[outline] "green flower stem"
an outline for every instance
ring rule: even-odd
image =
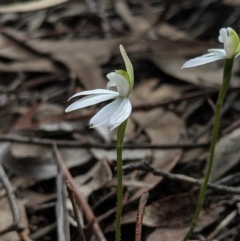
[[[219,126],[221,111],[222,104],[230,82],[232,74],[232,70],[234,58],[230,59],[225,60],[223,77],[223,81],[218,97],[216,105],[216,106],[213,129],[210,148],[210,153],[209,158],[206,175],[204,180],[201,186],[198,198],[197,206],[192,221],[191,226],[188,232],[184,238],[183,241],[187,241],[190,237],[197,223],[199,216],[201,210],[204,202],[207,186],[210,176],[213,164],[215,147],[217,139],[218,134]]]
[[[118,180],[117,193],[117,204],[116,223],[116,241],[121,241],[121,218],[122,210],[123,194],[122,175],[122,158],[123,142],[125,131],[127,123],[127,120],[126,120],[118,127],[117,134],[117,176]]]

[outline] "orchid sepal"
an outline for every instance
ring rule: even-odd
[[[123,46],[121,45],[120,44],[119,48],[125,64],[127,75],[128,73],[129,78],[126,79],[128,80],[130,87],[130,91],[131,91],[134,85],[134,72],[132,64]],[[122,70],[117,70],[120,71]]]
[[[223,43],[225,48],[221,49],[209,49],[208,51],[209,53],[202,56],[191,59],[185,63],[182,67],[182,69],[185,68],[195,67],[198,66],[213,62],[218,60],[225,59],[232,59],[238,57],[240,54],[240,43],[238,34],[231,28],[229,26],[228,28],[224,28],[220,29],[219,34],[219,42]]]

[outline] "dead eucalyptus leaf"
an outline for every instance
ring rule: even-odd
[[[178,117],[173,113],[169,111],[165,111],[164,109],[155,109],[151,111],[147,112],[133,113],[133,118],[145,131],[153,144],[170,144],[177,143],[180,139],[181,133],[184,128],[184,124],[183,120]],[[180,158],[182,151],[179,149],[172,150],[152,150],[153,160],[152,165],[156,168],[166,171],[170,171],[176,165]],[[144,182],[154,185],[154,186],[158,184],[163,178],[158,176],[154,176],[150,173],[147,173],[144,179]],[[150,189],[143,188],[134,193],[130,200],[134,200],[140,197],[143,191],[149,190]]]
[[[79,177],[74,178],[75,182],[79,185],[79,189],[80,189],[82,195],[86,198],[88,198],[91,194],[93,191],[97,190],[103,186],[109,181],[112,179],[112,173],[110,168],[106,161],[97,161],[97,162],[93,168],[89,170],[86,174],[78,176]]]
[[[195,209],[199,190],[196,189],[189,192],[172,195],[154,202],[145,208],[144,216],[143,220],[143,224],[150,227],[160,227],[164,228],[177,227],[177,228],[182,227],[186,227],[190,222]],[[136,211],[130,211],[122,217],[122,224],[128,224],[132,222],[135,222],[136,218]]]
[[[222,81],[222,70],[223,62],[219,61],[220,62],[213,63],[206,65],[200,66],[196,68],[191,68],[183,69],[181,70],[182,65],[187,61],[185,58],[160,58],[156,56],[157,57],[153,57],[154,62],[157,64],[160,69],[169,75],[182,80],[201,87],[218,87],[221,85]],[[231,81],[231,85],[233,86],[238,85],[239,81],[239,77],[233,74],[233,77]],[[237,72],[239,67],[235,66],[233,70],[233,72]]]
[[[1,151],[2,163],[12,172],[19,175],[37,180],[42,180],[51,178],[56,176],[57,170],[55,159],[52,152],[52,148],[44,146],[32,144],[28,144],[14,143],[4,147]],[[92,157],[86,149],[76,148],[61,148],[60,146],[59,150],[60,154],[68,167],[72,167],[76,166],[81,165],[89,161]]]
[[[240,157],[240,150],[239,141],[238,143],[240,136],[240,127],[229,134],[222,137],[217,143],[215,149],[215,154],[212,171],[211,177],[211,181],[215,181],[237,164],[239,163]]]
[[[54,59],[64,63],[74,74],[75,72],[86,89],[105,88],[107,81],[102,75],[102,72],[99,65],[104,64],[109,60],[113,52],[117,51],[119,44],[124,40],[121,38],[116,38],[116,39],[77,41],[72,40],[70,41],[60,41],[32,40],[27,44],[40,52],[50,54]]]
[[[27,12],[39,10],[49,8],[57,5],[62,4],[70,0],[50,0],[52,1],[46,0],[38,0],[36,1],[24,2],[8,4],[9,5],[0,5],[0,13],[20,12]]]
[[[236,7],[240,5],[240,1],[238,0],[223,0],[223,3],[230,6],[236,6]]]
[[[0,200],[0,211],[1,215],[0,224],[1,230],[3,230],[13,224],[12,216],[12,212],[11,209],[9,205],[9,201],[7,197],[5,197]],[[24,225],[27,227],[27,216],[25,210],[25,208],[21,200],[17,199],[16,200],[20,213],[20,217]],[[1,235],[1,241],[19,241],[20,239],[16,232],[10,232],[3,235]]]
[[[131,102],[135,105],[146,104],[146,102],[154,103],[156,101],[161,101],[174,98],[172,97],[177,98],[181,96],[181,93],[183,89],[182,87],[175,85],[162,84],[158,86],[160,81],[157,79],[149,79],[137,85],[132,91],[130,96]]]
[[[189,228],[188,227],[186,228],[159,228],[155,230],[147,237],[146,241],[158,241],[162,240],[173,241],[182,241],[187,232]]]
[[[141,159],[150,158],[152,155],[151,150],[147,149],[136,149],[132,150],[127,149],[123,150],[123,161],[130,160],[137,160]],[[116,150],[107,150],[101,149],[91,148],[91,152],[96,159],[101,160],[105,159],[109,160],[113,160],[116,161],[117,159],[116,154]]]

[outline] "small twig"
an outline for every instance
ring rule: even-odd
[[[56,229],[56,225],[57,227],[56,223],[53,223],[49,225],[42,228],[40,228],[35,232],[30,235],[31,238],[34,239],[38,240],[39,239],[45,235],[49,234],[51,232]]]
[[[222,135],[225,135],[231,132],[240,126],[240,119],[237,119],[237,120],[233,122],[227,127],[222,131]]]
[[[229,237],[229,236],[233,236],[238,235],[239,231],[238,231],[240,227],[239,223],[237,226],[233,227],[233,228],[226,231],[222,234],[217,237],[218,239],[216,240],[220,241],[224,241],[228,239],[225,239]]]
[[[63,190],[63,176],[62,171],[60,165],[56,159],[56,163],[58,172],[56,179],[57,193],[57,203],[56,207],[57,225],[57,229],[58,241],[66,241],[65,232],[65,220],[66,218],[64,216],[64,209]]]
[[[0,178],[3,185],[6,191],[9,201],[12,212],[13,218],[13,226],[15,227],[14,229],[18,232],[24,230],[24,226],[21,222],[21,220],[19,211],[18,206],[15,200],[15,196],[14,191],[10,182],[4,170],[2,165],[0,163]]]
[[[154,174],[155,175],[165,177],[165,178],[177,181],[186,182],[197,186],[201,186],[202,182],[201,180],[195,179],[191,177],[189,177],[185,175],[179,174],[175,174],[159,170],[160,169],[155,169],[154,167],[147,163],[135,163],[137,164],[133,164],[125,165],[123,167],[123,171],[127,171],[140,170],[150,172]],[[208,187],[215,190],[227,193],[236,194],[240,194],[240,189],[238,188],[231,187],[220,185],[209,183],[208,182]]]
[[[22,231],[18,233],[22,241],[32,241],[29,237],[25,230]]]
[[[17,204],[15,200],[15,198],[14,191],[8,178],[1,164],[0,165],[0,178],[3,185],[6,190],[6,191],[10,204],[13,216],[14,223],[13,226],[14,226],[16,231],[20,231],[24,230],[24,226],[22,225],[18,208]]]
[[[224,228],[235,218],[238,213],[237,210],[235,210],[232,212],[223,220],[221,222],[213,231],[213,232],[209,234],[208,239],[211,240],[216,237],[217,234]]]
[[[15,226],[13,225],[11,225],[9,226],[4,229],[0,231],[0,236],[5,234],[6,233],[10,232],[15,231]]]
[[[142,228],[142,224],[144,213],[145,208],[149,195],[150,194],[146,191],[144,191],[140,199],[138,208],[137,213],[136,222],[135,237],[135,241],[141,241]]]
[[[17,136],[19,135],[9,134],[0,134],[0,141],[7,141],[23,143],[32,144],[38,144],[48,146],[52,146],[55,144],[62,147],[75,147],[88,148],[111,149],[116,149],[116,145],[114,144],[106,144],[102,143],[97,144],[85,143],[79,141],[59,140],[45,139],[35,137]],[[190,144],[168,144],[162,145],[147,143],[144,143],[140,144],[126,144],[124,145],[124,149],[190,149],[202,147],[208,147],[210,143]]]
[[[24,241],[31,241],[31,240],[28,236],[25,230],[25,228],[21,220],[20,213],[18,206],[16,202],[15,197],[14,190],[5,172],[1,163],[0,164],[0,179],[6,191],[7,195],[10,205],[12,213],[13,219],[13,225],[0,232],[1,234],[15,230],[19,235],[22,239]]]
[[[80,219],[79,214],[77,203],[76,204],[75,191],[73,187],[72,187],[68,181],[66,181],[66,185],[70,200],[71,200],[73,208],[74,213],[78,227],[80,241],[86,241],[85,236],[83,232],[83,230]]]
[[[93,228],[93,230],[96,236],[99,241],[106,241],[106,238],[105,238],[101,229],[98,223],[92,210],[84,198],[78,190],[78,188],[73,179],[71,174],[70,173],[61,157],[57,147],[57,143],[53,143],[53,149],[55,157],[59,163],[63,173],[64,173],[65,178],[66,178],[74,189],[78,191],[74,194],[76,194],[76,198],[79,204],[82,208],[85,214],[87,221],[90,223],[94,221]]]

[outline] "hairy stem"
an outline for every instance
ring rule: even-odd
[[[116,223],[116,241],[121,241],[121,218],[122,210],[123,194],[122,175],[122,158],[123,142],[125,131],[127,123],[127,120],[126,120],[118,127],[117,134],[117,176],[118,180],[117,193],[117,204]]]
[[[221,109],[225,95],[227,91],[231,78],[232,73],[233,61],[235,59],[231,58],[233,59],[226,59],[225,61],[223,77],[223,82],[220,90],[219,93],[216,105],[216,109],[215,112],[213,129],[210,148],[210,152],[207,169],[205,177],[201,186],[198,198],[197,206],[192,221],[190,228],[188,232],[184,238],[183,241],[187,241],[190,237],[197,223],[204,201],[208,183],[210,177],[214,159],[215,145],[216,145],[219,127],[220,118],[221,114]]]

